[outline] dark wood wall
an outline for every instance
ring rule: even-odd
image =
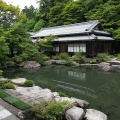
[[[99,53],[107,53],[111,54],[113,50],[112,49],[112,42],[108,41],[82,41],[80,42],[63,42],[55,43],[54,45],[60,46],[59,47],[59,53],[66,52],[68,52],[68,45],[69,43],[80,44],[80,43],[83,44],[81,43],[86,43],[86,53],[84,53],[88,56],[95,56]],[[75,54],[71,52],[71,53],[68,54],[73,55]]]

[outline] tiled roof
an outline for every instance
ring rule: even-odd
[[[89,36],[79,36],[65,37],[59,37],[54,40],[55,41],[89,41],[92,40],[90,41],[95,40],[111,40],[109,41],[114,40],[113,38],[104,36],[95,36],[91,35]]]
[[[98,20],[93,20],[95,21],[85,22],[80,23],[65,25],[53,27],[45,28],[42,29],[32,36],[33,37],[43,37],[53,35],[59,36],[60,35],[66,35],[73,34],[86,33],[90,32],[96,25],[100,23]],[[108,33],[104,31],[102,31],[105,33]]]

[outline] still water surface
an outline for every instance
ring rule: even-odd
[[[69,96],[78,98],[82,99],[87,100],[90,104],[89,108],[93,108],[101,111],[107,114],[108,116],[108,120],[120,120],[120,74],[119,72],[115,72],[111,73],[104,72],[98,69],[91,69],[77,68],[61,66],[53,66],[51,67],[43,67],[35,69],[17,69],[19,68],[6,69],[2,70],[4,71],[3,76],[5,77],[12,78],[19,77],[23,77],[30,80],[33,80],[36,85],[38,85],[43,88],[47,88],[46,87],[52,90],[52,91],[63,92],[67,94]]]

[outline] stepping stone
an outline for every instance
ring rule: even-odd
[[[13,115],[11,115],[7,117],[1,120],[20,120],[20,119]]]
[[[10,112],[0,105],[0,120],[21,120],[18,118]]]

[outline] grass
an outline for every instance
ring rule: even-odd
[[[10,95],[4,91],[5,90],[0,89],[0,98],[1,98],[5,101],[14,106],[22,110],[25,110],[31,108],[31,106],[27,104],[22,101],[21,101],[18,99]]]

